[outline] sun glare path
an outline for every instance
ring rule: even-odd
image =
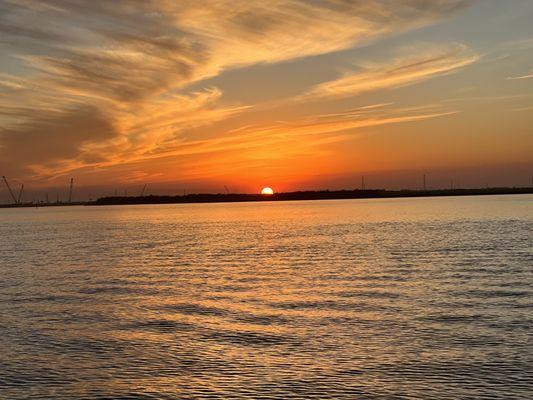
[[[264,195],[273,195],[274,193],[273,189],[269,187],[265,187],[261,190],[261,194]]]

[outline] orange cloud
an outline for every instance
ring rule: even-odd
[[[152,159],[168,155],[175,155],[213,151],[230,147],[237,149],[265,145],[284,136],[281,130],[287,130],[290,137],[312,133],[335,132],[382,123],[388,119],[316,122],[306,123],[299,121],[283,126],[271,126],[228,139],[220,131],[210,139],[194,140],[183,135],[188,130],[209,127],[250,109],[249,105],[225,102],[220,91],[214,88],[187,94],[186,87],[230,69],[259,64],[274,63],[338,51],[368,43],[381,37],[432,24],[456,13],[471,3],[467,0],[347,2],[332,0],[321,2],[286,0],[273,2],[208,0],[200,5],[197,1],[145,1],[141,2],[96,0],[92,1],[55,0],[51,2],[25,0],[0,2],[0,25],[6,57],[11,67],[0,73],[0,143],[1,167],[6,174],[32,176],[43,179],[82,169],[108,168],[114,165]],[[433,70],[420,73],[420,65],[396,73],[396,82],[390,82],[378,73],[372,76],[375,87],[384,87],[438,74],[458,68],[468,61],[455,59],[444,65],[436,61],[430,63]],[[360,92],[365,90],[361,83],[347,80],[314,88],[313,97],[325,93]],[[399,122],[415,117],[392,117],[388,123]],[[33,22],[38,15],[40,23],[37,28]]]
[[[368,64],[362,67],[360,71],[349,73],[338,79],[317,85],[298,99],[306,101],[328,99],[334,99],[355,96],[369,92],[381,90],[388,90],[415,84],[434,77],[452,73],[477,61],[480,57],[471,53],[462,45],[440,47],[433,45],[414,49],[410,49],[407,55],[403,54],[399,57],[388,62],[377,64]]]

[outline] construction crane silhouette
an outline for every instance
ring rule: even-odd
[[[2,177],[7,188],[10,194],[12,199],[13,199],[14,204],[18,204],[17,198],[15,196],[8,182],[6,177],[4,176],[2,176]]]
[[[17,204],[20,204],[21,202],[23,192],[24,188],[24,184],[21,184],[21,186],[18,196],[17,200]]]
[[[69,192],[68,203],[70,204],[72,201],[73,183],[73,178],[71,178],[70,183]]]

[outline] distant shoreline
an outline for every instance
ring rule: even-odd
[[[533,187],[525,188],[505,188],[462,189],[414,190],[386,190],[382,189],[370,190],[343,190],[303,191],[280,193],[276,193],[272,195],[250,194],[194,194],[170,196],[158,196],[154,195],[144,196],[122,196],[102,197],[95,201],[66,203],[32,203],[0,205],[0,208],[49,207],[83,205],[90,206],[113,205],[167,204],[221,203],[246,202],[277,201],[316,200],[355,199],[396,198],[435,197],[462,196],[490,195],[533,194]]]

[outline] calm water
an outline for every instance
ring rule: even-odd
[[[61,208],[0,210],[0,399],[53,398],[82,399],[234,399],[533,399],[533,195],[453,198],[360,200],[270,203]]]

